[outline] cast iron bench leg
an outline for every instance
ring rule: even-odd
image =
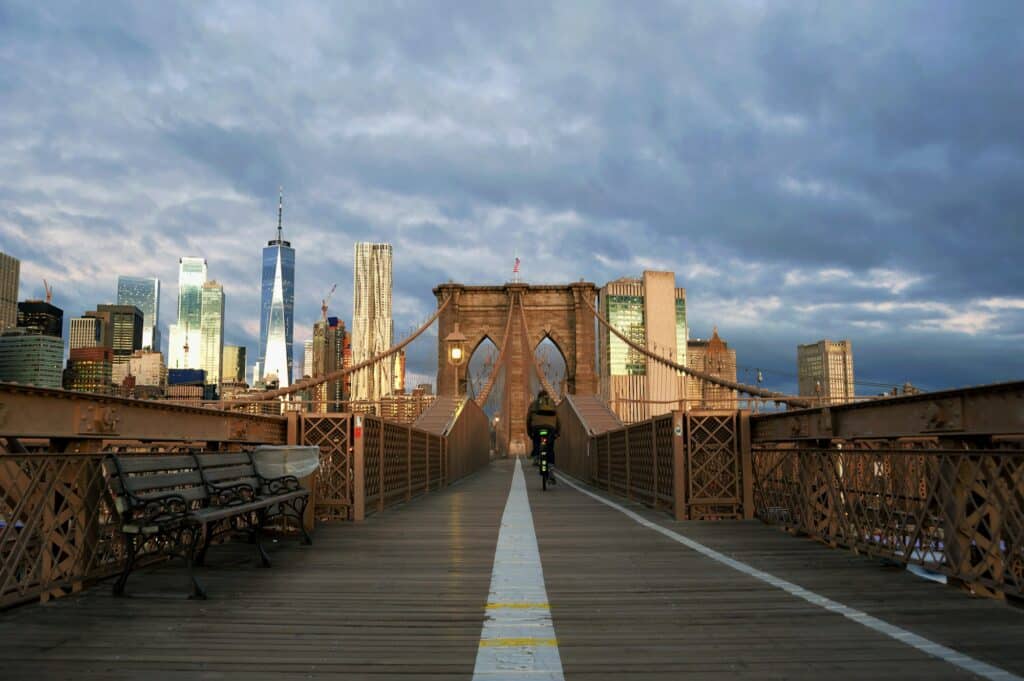
[[[305,511],[308,505],[309,497],[299,497],[288,503],[288,507],[295,513],[295,517],[297,521],[298,527],[302,535],[302,543],[305,545],[312,545],[312,539],[305,527],[304,520]]]
[[[207,600],[207,595],[206,590],[198,579],[195,573],[196,559],[196,550],[199,539],[198,534],[201,528],[195,528],[191,534],[191,541],[188,552],[188,566],[191,585],[191,593],[189,598],[194,599]],[[205,533],[207,525],[204,522],[202,530]]]
[[[128,577],[134,566],[138,551],[137,546],[136,535],[127,534],[123,534],[123,539],[125,551],[125,567],[121,574],[113,585],[113,594],[118,597],[123,595]]]
[[[198,566],[204,566],[206,555],[210,545],[212,530],[212,525],[208,523],[204,525],[202,547],[199,551],[194,562]]]
[[[271,560],[263,545],[263,530],[267,513],[267,508],[257,510],[257,522],[254,534],[256,539],[256,545],[260,558],[262,567],[267,568],[271,567]]]

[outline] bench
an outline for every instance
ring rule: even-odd
[[[193,597],[206,599],[206,591],[195,575],[195,567],[204,564],[207,550],[216,536],[234,532],[246,532],[255,544],[262,566],[270,567],[270,559],[262,544],[262,533],[269,520],[284,517],[296,518],[305,544],[312,544],[311,539],[303,524],[303,515],[310,495],[294,476],[262,478],[248,452],[218,453],[196,453],[155,456],[108,456],[104,463],[108,488],[119,516],[125,555],[125,567],[113,587],[114,595],[122,595],[128,578],[141,556],[156,553],[186,559]]]

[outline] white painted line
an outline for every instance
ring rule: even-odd
[[[565,681],[544,582],[543,572],[522,467],[517,457],[512,483],[502,518],[492,572],[489,596],[474,671],[473,679],[490,681],[524,679],[552,681]]]
[[[629,509],[581,487],[563,475],[558,475],[561,481],[580,492],[624,514],[640,524],[682,544],[709,558],[831,612],[839,614],[866,627],[981,677],[995,681],[1024,681],[1020,676],[976,659],[856,609],[810,591],[791,582],[777,577],[730,557],[676,532],[651,521]]]

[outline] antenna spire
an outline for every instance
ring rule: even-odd
[[[278,223],[277,229],[278,233],[278,241],[282,241],[282,225],[283,203],[283,186],[279,186],[279,200]]]

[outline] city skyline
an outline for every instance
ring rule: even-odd
[[[562,32],[556,10],[529,13],[481,7],[458,33],[425,10],[402,9],[402,21],[428,27],[436,42],[385,32],[372,47],[359,41],[376,23],[395,20],[387,7],[350,17],[342,7],[295,12],[279,27],[284,39],[265,52],[268,10],[233,18],[233,41],[225,41],[214,8],[194,7],[172,22],[158,10],[105,7],[48,12],[16,4],[0,35],[10,47],[6,71],[23,75],[7,90],[2,120],[8,156],[0,205],[0,248],[23,261],[19,299],[42,298],[45,277],[67,319],[114,297],[112,273],[176,281],[176,256],[199,252],[211,262],[230,302],[224,340],[257,352],[259,293],[253,274],[278,185],[290,188],[289,238],[303,254],[295,282],[295,345],[310,337],[327,285],[337,280],[336,308],[352,300],[352,241],[389,241],[402,256],[394,277],[396,329],[408,328],[434,308],[428,289],[443,281],[499,282],[511,277],[512,256],[519,252],[524,282],[606,281],[652,269],[674,270],[689,296],[692,335],[709,337],[715,324],[745,365],[781,372],[765,381],[795,393],[794,346],[821,337],[853,339],[859,379],[938,388],[1024,375],[1018,344],[1024,332],[1024,281],[1013,257],[1024,249],[1018,225],[1021,146],[1014,117],[1024,96],[1013,72],[1006,27],[1020,24],[1022,8],[986,14],[955,3],[925,39],[914,31],[930,5],[909,3],[892,13],[852,4],[809,13],[786,6],[676,8],[646,2],[644,8],[596,5],[587,23]],[[433,373],[431,358],[412,347],[409,370],[420,376]],[[516,46],[539,30],[544,47],[525,55]],[[619,50],[609,47],[622,22],[635,28]],[[174,297],[164,293],[159,316],[174,321]],[[112,37],[102,48],[88,39],[99,26]],[[262,117],[238,117],[237,111],[263,111]]]

